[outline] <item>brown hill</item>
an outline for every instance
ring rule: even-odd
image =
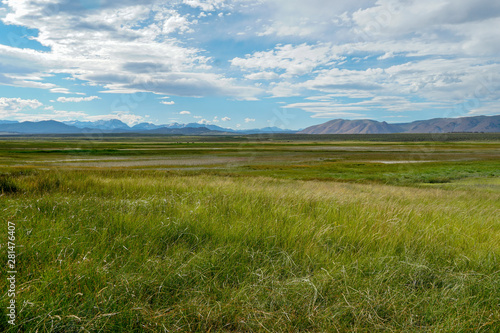
[[[380,122],[372,120],[353,120],[335,119],[322,124],[309,127],[298,133],[307,134],[368,134],[391,133],[396,133],[398,130],[385,122]]]
[[[302,134],[376,134],[399,133],[440,133],[463,132],[500,132],[500,115],[498,116],[485,116],[454,118],[439,118],[408,123],[391,124],[370,120],[349,120],[339,119],[333,120],[317,125],[309,127],[299,132]]]

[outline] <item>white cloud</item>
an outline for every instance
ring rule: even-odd
[[[52,88],[51,87],[50,92],[60,94],[71,94],[71,92],[66,88],[59,87],[57,88]]]
[[[366,70],[351,70],[334,68],[332,69],[320,71],[317,77],[311,80],[306,81],[303,85],[305,88],[327,92],[335,92],[338,90],[376,90],[381,88],[381,82],[385,74],[384,70],[379,68],[370,68]]]
[[[5,119],[23,121],[32,121],[53,120],[64,121],[73,120],[92,121],[101,120],[118,119],[130,125],[138,123],[144,120],[143,116],[133,114],[129,112],[125,112],[119,111],[104,115],[90,115],[82,111],[76,111],[54,110],[54,106],[44,106],[44,104],[35,99],[10,98],[0,97],[0,119]]]
[[[146,119],[142,116],[138,115],[128,112],[122,111],[117,111],[115,112],[110,113],[112,114],[100,115],[87,116],[83,119],[90,121],[105,120],[117,119],[129,125],[134,125],[142,122]]]
[[[397,96],[413,103],[414,108],[443,108],[474,98],[481,101],[481,107],[469,108],[467,112],[486,112],[480,108],[487,104],[494,111],[500,103],[500,79],[492,74],[499,73],[500,30],[493,27],[500,26],[500,2],[493,0],[458,0],[454,1],[416,0],[344,0],[334,1],[314,0],[183,0],[174,2],[142,1],[99,1],[99,6],[88,10],[69,1],[23,1],[4,0],[5,9],[1,14],[2,23],[28,27],[39,32],[33,39],[49,49],[43,52],[25,48],[0,45],[0,85],[41,89],[60,94],[71,94],[70,89],[55,84],[50,78],[59,75],[75,81],[71,83],[95,86],[104,93],[152,92],[156,94],[199,97],[208,96],[228,96],[237,100],[255,100],[263,94],[274,97],[303,96],[304,103],[323,102],[329,105],[303,105],[303,110],[315,110],[314,115],[336,112],[333,108],[362,111],[379,109],[402,112],[410,109],[407,102],[391,100],[375,100],[373,96]],[[228,69],[213,50],[204,50],[200,47],[228,35],[251,45],[266,45],[246,55],[235,53]],[[228,15],[230,11],[235,13],[231,19],[218,19],[216,14]],[[171,106],[173,101],[159,102]]]
[[[24,113],[16,115],[15,119],[21,121],[38,121],[47,120],[68,121],[72,120],[89,121],[108,120],[117,119],[131,126],[144,121],[144,117],[126,112],[115,112],[110,114],[102,115],[89,115],[82,111],[66,111],[56,110],[51,113],[44,113],[30,114]]]
[[[220,121],[218,117],[219,116],[215,116],[211,121],[204,118],[197,122],[199,124],[208,125],[216,123],[219,123]],[[199,119],[203,117],[198,116],[194,116],[194,118],[198,118]]]
[[[273,83],[271,84],[269,90],[270,94],[274,97],[288,97],[299,96],[300,94],[299,92],[302,88],[302,84],[295,84],[285,81],[281,81],[283,82]]]
[[[500,103],[500,78],[494,78],[483,84],[488,74],[500,72],[498,56],[500,49],[500,30],[490,28],[500,24],[500,2],[492,0],[458,0],[454,2],[426,0],[418,1],[379,0],[374,4],[369,1],[338,1],[326,3],[322,1],[274,0],[263,2],[271,15],[256,22],[262,28],[255,33],[269,36],[294,35],[299,41],[305,35],[317,37],[316,43],[309,42],[296,45],[278,45],[272,50],[258,51],[243,57],[236,57],[230,62],[235,67],[241,69],[245,78],[252,80],[277,80],[264,87],[272,97],[288,97],[320,92],[352,99],[364,99],[379,95],[394,94],[404,96],[408,101],[417,98],[424,102],[409,104],[382,102],[361,106],[350,100],[343,100],[338,102],[350,109],[376,110],[380,108],[391,111],[415,110],[420,108],[443,109],[479,94],[475,92],[479,90],[482,103]],[[318,24],[310,30],[299,32],[293,30],[316,18]],[[399,65],[394,65],[393,58],[398,58]],[[375,59],[385,61],[381,63],[371,62]]]
[[[300,0],[264,0],[259,2],[261,17],[265,24],[257,26],[257,33],[261,35],[282,37],[290,36],[298,38],[305,38],[326,39],[330,40],[338,34],[341,36],[345,34],[340,28],[347,23],[350,19],[346,13],[351,13],[360,8],[364,8],[373,2],[369,0],[349,0],[335,1],[313,0],[306,1]]]
[[[431,107],[440,107],[444,108],[445,104],[412,101],[400,96],[376,96],[362,101],[352,102],[343,102],[327,97],[323,97],[321,101],[315,102],[308,102],[287,104],[282,108],[298,108],[311,113],[313,118],[351,117],[364,117],[367,115],[356,112],[366,112],[372,110],[382,110],[390,112],[412,112]]]
[[[315,29],[309,20],[304,20],[298,25],[287,25],[280,22],[275,22],[271,25],[264,26],[264,30],[258,33],[258,36],[263,36],[276,35],[281,37],[292,36],[297,36],[304,37],[313,33]]]
[[[261,93],[261,89],[254,87],[243,87],[238,85],[234,80],[225,78],[217,74],[205,73],[170,73],[156,72],[153,74],[129,74],[116,75],[112,73],[106,74],[97,74],[85,75],[85,79],[103,83],[108,92],[119,93],[148,92],[152,92],[162,94],[170,94],[180,96],[198,97],[209,96],[230,96],[240,100],[249,100],[254,99],[254,96]],[[104,84],[111,81],[115,82],[111,84]]]
[[[178,114],[183,115],[189,115],[192,113],[189,111],[182,111]]]
[[[452,31],[465,24],[486,20],[492,17],[498,17],[500,14],[500,2],[492,0],[460,0],[454,1],[416,0],[401,1],[387,0],[378,0],[375,6],[364,9],[360,9],[353,13],[352,18],[357,27],[363,31],[367,32],[374,36],[380,36],[401,37],[407,35],[416,35],[425,36],[434,33],[439,33],[445,30]]]
[[[383,60],[393,58],[395,56],[393,52],[391,51],[389,52],[387,52],[383,55],[378,57],[377,60]]]
[[[13,117],[8,117],[8,119],[20,121],[41,121],[48,120],[65,121],[79,119],[83,119],[89,115],[81,111],[72,111],[54,110],[50,113],[28,113],[24,112],[18,113]]]
[[[231,65],[247,70],[255,70],[264,71],[270,69],[283,71],[285,75],[303,75],[309,73],[318,66],[327,64],[340,59],[333,51],[331,45],[322,43],[314,45],[309,45],[304,43],[296,46],[289,44],[281,46],[277,46],[274,50],[256,52],[243,58],[237,57],[231,60]],[[265,72],[268,74],[260,74],[268,76],[270,72]]]
[[[160,101],[161,104],[168,105],[173,105],[176,103],[173,101]]]
[[[162,28],[161,29],[162,34],[166,34],[167,35],[177,31],[180,33],[189,32],[194,32],[189,26],[196,22],[190,22],[186,17],[182,16],[174,10],[161,10],[154,16],[158,26]]]
[[[467,115],[471,116],[488,115],[496,115],[500,114],[500,106],[493,104],[489,103],[485,105],[477,105],[479,106],[472,108],[469,112],[468,110]],[[475,103],[471,103],[471,105],[475,106]],[[459,114],[462,116],[465,114]],[[467,105],[464,106],[467,107]]]
[[[91,96],[87,97],[61,97],[57,98],[57,101],[60,102],[64,103],[71,102],[86,102],[98,99],[100,99],[100,97],[96,96]]]
[[[279,76],[277,73],[273,72],[255,72],[257,73],[253,73],[245,75],[245,79],[246,78],[250,80],[274,80],[279,78]]]
[[[231,121],[231,118],[229,117],[224,117],[221,119],[223,122],[230,121]]]
[[[21,111],[26,110],[34,110],[44,105],[39,101],[35,99],[31,99],[11,98],[0,97],[0,117],[5,118],[13,115]]]
[[[225,0],[204,0],[206,1],[198,0],[183,0],[183,4],[184,3],[194,8],[199,8],[204,11],[213,11],[217,9],[222,8],[225,6]]]
[[[246,87],[220,73],[211,73],[208,63],[210,59],[203,50],[189,46],[170,36],[173,33],[190,32],[197,21],[187,14],[182,16],[175,8],[175,4],[147,4],[131,5],[127,2],[106,3],[92,10],[76,9],[65,2],[52,6],[45,2],[6,1],[10,11],[3,20],[5,24],[15,24],[39,30],[38,36],[32,38],[51,50],[47,52],[43,52],[0,45],[0,61],[5,65],[11,65],[19,74],[17,80],[12,73],[4,74],[5,79],[0,78],[0,84],[46,89],[59,93],[70,93],[66,88],[62,88],[52,83],[38,82],[23,78],[24,73],[63,73],[92,85],[99,85],[105,88],[104,92],[121,93],[150,92],[164,94],[199,97],[204,96],[229,96],[243,100],[253,98],[262,91],[254,87]],[[206,10],[224,7],[224,2],[215,0],[206,2],[186,1],[188,5]]]
[[[246,118],[244,119],[245,123],[254,122],[255,122],[256,119],[250,118]]]

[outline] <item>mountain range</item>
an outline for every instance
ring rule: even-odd
[[[399,133],[439,133],[462,132],[500,132],[500,115],[496,116],[484,116],[453,118],[440,118],[403,123],[397,123],[391,124],[368,119],[360,120],[354,120],[336,119],[297,131],[273,127],[245,130],[236,130],[213,125],[193,123],[185,124],[174,123],[163,125],[157,125],[150,123],[141,123],[131,127],[117,119],[93,121],[72,121],[60,122],[52,120],[33,122],[27,121],[23,122],[0,120],[0,134],[73,134],[96,133],[132,133],[155,134],[188,135],[221,135],[275,133],[322,134],[376,134]]]
[[[96,133],[132,133],[155,134],[194,135],[218,135],[241,134],[278,133],[295,133],[295,130],[282,129],[277,127],[267,127],[259,129],[235,130],[214,125],[209,125],[194,123],[183,124],[175,123],[163,125],[157,125],[150,123],[142,123],[130,126],[117,119],[110,120],[88,121],[69,121],[61,122],[50,120],[34,122],[29,121],[21,122],[6,120],[0,120],[0,134],[6,135],[11,134],[63,134]]]
[[[337,119],[326,122],[322,124],[312,126],[298,132],[302,134],[377,134],[400,133],[440,133],[463,132],[500,132],[500,115],[496,116],[484,116],[453,118],[438,118],[427,120],[416,121],[408,123],[400,123],[390,124],[386,122],[380,122],[366,119],[362,120],[351,120]]]

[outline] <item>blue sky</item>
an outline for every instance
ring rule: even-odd
[[[82,120],[119,119],[131,125],[143,122],[159,124],[196,122],[243,129],[271,126],[293,129],[303,128],[333,119],[371,119],[390,122],[403,122],[433,118],[500,114],[500,3],[496,0],[328,0],[177,0],[173,1],[51,0],[2,0],[0,7],[0,120]]]

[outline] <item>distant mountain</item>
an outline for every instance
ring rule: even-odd
[[[407,133],[438,133],[461,132],[500,132],[500,116],[479,116],[475,117],[451,118],[438,118],[429,120],[417,121],[405,124],[393,124],[399,126]]]
[[[372,120],[353,120],[335,119],[322,124],[309,127],[298,133],[305,134],[369,134],[390,133],[394,133],[398,132],[399,128],[394,127],[385,122],[380,122]]]
[[[203,127],[214,131],[233,132],[237,132],[231,129],[225,128],[215,125],[204,124],[194,123],[182,124],[174,123],[173,126],[169,126],[169,127],[173,127],[174,126],[177,128],[201,128]]]
[[[72,126],[83,129],[84,128],[92,129],[107,130],[118,130],[116,129],[125,130],[130,130],[130,127],[128,125],[117,119],[112,119],[108,120],[88,121],[67,121],[62,123]]]
[[[339,119],[333,120],[307,128],[297,133],[306,134],[376,134],[399,133],[440,133],[463,132],[500,132],[500,115],[498,116],[485,116],[454,118],[439,118],[408,123],[389,124],[385,122],[380,122],[372,120],[347,120]]]
[[[0,121],[0,134],[4,135],[11,134],[66,134],[95,132],[102,133],[140,133],[173,134],[183,135],[238,134],[271,133],[293,133],[297,131],[283,130],[276,127],[267,127],[262,129],[242,130],[235,130],[214,125],[208,125],[196,123],[192,123],[184,124],[176,123],[161,125],[157,125],[150,123],[141,123],[131,127],[117,119],[112,119],[108,120],[88,121],[70,121],[60,122],[51,120],[51,121],[34,122]]]
[[[180,128],[185,127],[185,124],[181,124],[181,123],[174,122],[174,123],[159,125],[161,127],[176,128]]]
[[[157,129],[162,128],[176,129],[189,128],[204,128],[208,129],[212,131],[217,131],[227,133],[249,134],[268,133],[295,133],[298,131],[283,129],[276,127],[267,127],[260,129],[238,130],[227,128],[222,127],[215,125],[192,123],[183,124],[179,123],[173,123],[165,125],[156,125],[150,124],[157,127]],[[131,128],[135,130],[140,128],[136,128],[137,125]]]
[[[130,128],[132,131],[136,131],[151,130],[163,127],[163,125],[157,125],[150,123],[141,123],[136,125]]]
[[[283,129],[276,127],[267,127],[259,129],[239,130],[234,131],[241,134],[256,134],[275,133],[296,133],[297,131],[295,130]]]
[[[26,134],[65,134],[82,133],[82,130],[76,127],[67,125],[63,123],[51,120],[47,121],[33,122],[25,121],[27,122],[16,123],[0,124],[0,132],[4,132]]]
[[[283,129],[276,127],[268,127],[259,129],[241,130],[236,130],[225,128],[215,125],[206,125],[195,123],[182,124],[176,123],[161,125],[157,125],[150,123],[141,123],[131,127],[117,119],[93,121],[68,121],[63,123],[54,120],[35,122],[0,121],[0,135],[17,134],[73,134],[94,132],[103,133],[130,133],[192,135],[215,135],[277,133],[328,134],[375,134],[398,133],[439,133],[462,132],[500,132],[500,115],[497,116],[485,116],[454,118],[441,118],[403,123],[390,124],[371,120],[352,120],[336,119],[298,131]]]
[[[227,132],[221,131],[217,131],[211,130],[206,127],[197,127],[195,128],[193,127],[175,128],[161,127],[163,128],[152,129],[154,130],[143,131],[140,133],[155,134],[181,135],[216,135],[233,134]]]

